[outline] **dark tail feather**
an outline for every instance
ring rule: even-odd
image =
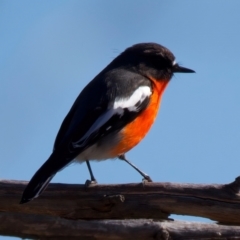
[[[23,193],[22,198],[20,202],[20,204],[26,203],[36,198],[45,190],[49,183],[56,173],[66,165],[62,160],[64,159],[56,159],[57,156],[54,156],[54,152],[49,158],[34,175],[28,184]]]
[[[51,180],[54,176],[55,174],[49,177],[45,176],[41,176],[40,178],[40,171],[38,171],[33,177],[27,186],[24,191],[21,199],[20,204],[26,203],[38,197],[45,189],[48,185]]]

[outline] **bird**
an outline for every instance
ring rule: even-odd
[[[151,182],[150,176],[140,170],[126,158],[125,154],[139,143],[146,135],[154,122],[156,118],[161,101],[163,93],[172,77],[175,73],[194,73],[195,71],[184,67],[178,64],[172,52],[165,47],[157,43],[150,42],[146,43],[139,43],[127,48],[114,59],[91,81],[86,86],[80,93],[61,125],[55,140],[52,153],[46,161],[33,176],[23,192],[20,204],[26,203],[36,198],[45,190],[49,183],[56,173],[68,165],[73,162],[86,162],[90,174],[91,180],[89,184],[97,182],[93,174],[89,161],[94,159],[98,161],[117,158],[128,163],[142,175],[144,180]]]

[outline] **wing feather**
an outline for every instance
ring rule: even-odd
[[[109,109],[104,113],[100,116],[96,120],[86,133],[77,140],[72,142],[73,149],[77,149],[80,148],[85,149],[105,137],[109,134],[113,132],[119,131],[126,125],[138,116],[139,112],[140,112],[146,108],[149,102],[151,93],[151,88],[147,86],[142,86],[135,90],[130,97],[126,99],[127,98],[116,99],[113,105],[113,108]]]
[[[57,135],[54,146],[54,152],[57,151],[61,156],[65,156],[59,160],[55,160],[61,162],[61,165],[66,165],[70,162],[83,151],[109,134],[119,131],[126,125],[138,116],[139,112],[144,110],[147,106],[152,92],[151,83],[148,79],[137,73],[129,72],[123,69],[108,71],[107,73],[103,71],[97,76],[85,87],[76,100],[62,124]]]

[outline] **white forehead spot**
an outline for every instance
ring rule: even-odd
[[[176,60],[174,60],[172,64],[174,66],[177,64]]]
[[[139,102],[143,102],[145,98],[150,96],[152,93],[151,88],[147,86],[142,86],[140,87],[134,91],[132,95],[128,98],[116,98],[113,108],[115,109],[120,108],[127,108],[132,109],[130,108],[135,108],[135,105]]]

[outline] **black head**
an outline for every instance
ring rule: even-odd
[[[179,66],[175,61],[175,56],[166,48],[158,44],[154,43],[140,43],[128,48],[115,59],[112,63],[119,65],[130,70],[136,71],[142,74],[142,75],[155,78],[155,79],[164,80],[164,79],[169,80],[175,72],[186,73],[192,73],[195,71]]]

